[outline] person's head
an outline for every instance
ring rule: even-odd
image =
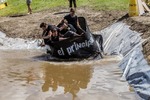
[[[70,14],[71,16],[75,15],[75,9],[71,8],[70,10]]]
[[[53,36],[57,36],[58,34],[57,33],[57,29],[56,28],[52,28],[52,30],[51,31]]]
[[[41,27],[44,31],[46,28],[47,24],[43,22],[40,24],[40,29]]]

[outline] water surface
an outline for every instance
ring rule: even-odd
[[[0,53],[0,96],[1,100],[136,100],[135,94],[129,90],[129,85],[125,82],[121,82],[120,79],[121,75],[121,71],[117,65],[119,61],[118,57],[112,56],[114,57],[106,57],[102,60],[88,61],[87,60],[76,62],[51,62],[35,59],[37,55],[38,56],[43,55],[43,52],[39,50],[27,50],[29,51],[23,50],[1,50]]]

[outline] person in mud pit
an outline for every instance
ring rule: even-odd
[[[70,23],[69,25],[65,19],[64,21],[63,21],[56,26],[60,29],[59,31],[61,35],[61,36],[66,37],[71,37],[78,36],[82,36],[76,33],[77,31]]]
[[[80,35],[84,33],[83,29],[80,27],[78,20],[78,18],[75,14],[75,11],[72,7],[70,10],[70,14],[66,15],[62,21],[63,22],[66,20],[68,24],[72,25],[77,31],[77,35],[78,34]]]
[[[44,40],[41,44],[41,46],[48,45],[46,44],[51,44],[51,38],[50,40],[52,33],[51,31],[54,26],[49,24],[47,24],[43,22],[43,23],[40,24],[40,29],[41,27],[43,31],[42,38]]]
[[[51,32],[52,32],[51,37],[51,42],[54,43],[52,42],[57,42],[68,38],[61,37],[59,31],[60,30],[56,27],[52,27]]]
[[[63,29],[64,26],[60,28],[57,27],[57,26],[49,24],[47,24],[43,22],[43,23],[40,24],[40,29],[41,27],[43,31],[42,38],[44,41],[43,40],[41,44],[40,45],[40,46],[51,45],[52,42],[54,42],[66,39],[67,38],[63,38],[62,35],[61,37],[59,33],[61,29]]]
[[[68,28],[69,26],[64,23],[64,24],[59,27],[57,27],[57,26],[44,23],[42,23],[40,24],[40,28],[42,28],[43,32],[42,37],[44,41],[40,44],[40,46],[49,45],[51,45],[51,43],[59,41],[66,39],[70,37],[76,36],[80,36],[81,35],[75,34],[77,33],[73,31],[73,29],[68,30]],[[67,30],[65,33],[61,34],[63,30]]]

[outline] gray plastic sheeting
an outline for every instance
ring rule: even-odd
[[[142,43],[145,41],[141,39],[140,34],[129,29],[129,26],[121,22],[114,24],[98,33],[98,34],[102,34],[102,35],[104,39],[104,52],[109,55],[121,55],[123,59],[122,60],[119,65],[119,66],[123,71],[123,77],[121,78],[126,78],[124,79],[128,80],[129,84],[134,87],[135,91],[140,97],[143,100],[150,100],[150,67],[147,62],[144,58],[142,51]]]

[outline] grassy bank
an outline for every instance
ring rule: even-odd
[[[90,7],[96,10],[127,10],[128,6],[128,0],[77,0],[77,3],[78,7],[82,7],[85,6]],[[0,10],[0,16],[7,16],[17,14],[22,14],[27,13],[26,1],[24,0],[7,0],[8,2],[8,7],[7,7],[4,9]],[[66,7],[67,9],[68,5],[68,0],[32,0],[33,2],[32,1],[32,6],[33,12],[42,11],[40,10],[50,9],[58,7]]]

